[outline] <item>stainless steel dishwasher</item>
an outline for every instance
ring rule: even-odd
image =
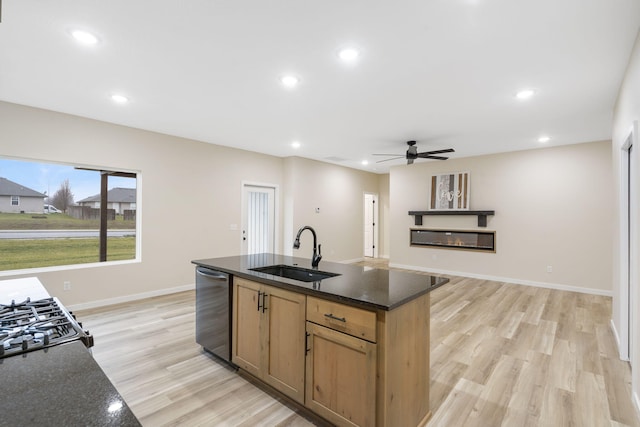
[[[209,352],[221,359],[231,364],[231,315],[230,304],[232,296],[232,288],[228,274],[198,266],[196,270],[196,342]]]

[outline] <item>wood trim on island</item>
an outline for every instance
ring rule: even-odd
[[[394,310],[388,311],[378,311],[378,346],[377,426],[425,426],[431,415],[429,404],[430,372],[430,294],[426,294]]]

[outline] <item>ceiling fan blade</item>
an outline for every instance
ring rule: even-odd
[[[420,158],[429,159],[444,160],[448,160],[448,157],[434,156],[428,155],[425,153],[421,153],[417,156]]]
[[[390,158],[388,159],[380,160],[375,163],[378,163],[385,162],[394,160],[403,159],[406,157],[404,156],[400,156],[398,157]]]
[[[425,154],[429,155],[436,154],[440,154],[444,153],[455,152],[455,150],[450,148],[451,149],[444,149],[440,150],[430,151],[419,153],[420,154]]]

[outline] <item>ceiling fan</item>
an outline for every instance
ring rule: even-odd
[[[410,140],[412,141],[407,141],[408,148],[404,156],[395,154],[372,154],[375,156],[395,156],[392,158],[381,160],[375,163],[379,163],[399,159],[403,157],[407,159],[407,164],[413,164],[414,160],[419,158],[441,160],[447,160],[449,157],[437,156],[439,154],[454,152],[455,150],[451,148],[439,150],[429,151],[418,153],[416,145],[416,141]]]

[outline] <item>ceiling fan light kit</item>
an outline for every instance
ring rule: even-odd
[[[418,152],[415,140],[411,140],[406,142],[409,147],[406,152],[405,156],[394,154],[372,154],[375,156],[394,156],[391,158],[382,160],[375,162],[378,163],[399,159],[404,157],[407,161],[407,165],[413,164],[415,160],[420,158],[423,159],[446,160],[449,158],[447,157],[437,155],[440,154],[455,152],[455,150],[451,148],[447,149],[437,150],[422,152]]]

